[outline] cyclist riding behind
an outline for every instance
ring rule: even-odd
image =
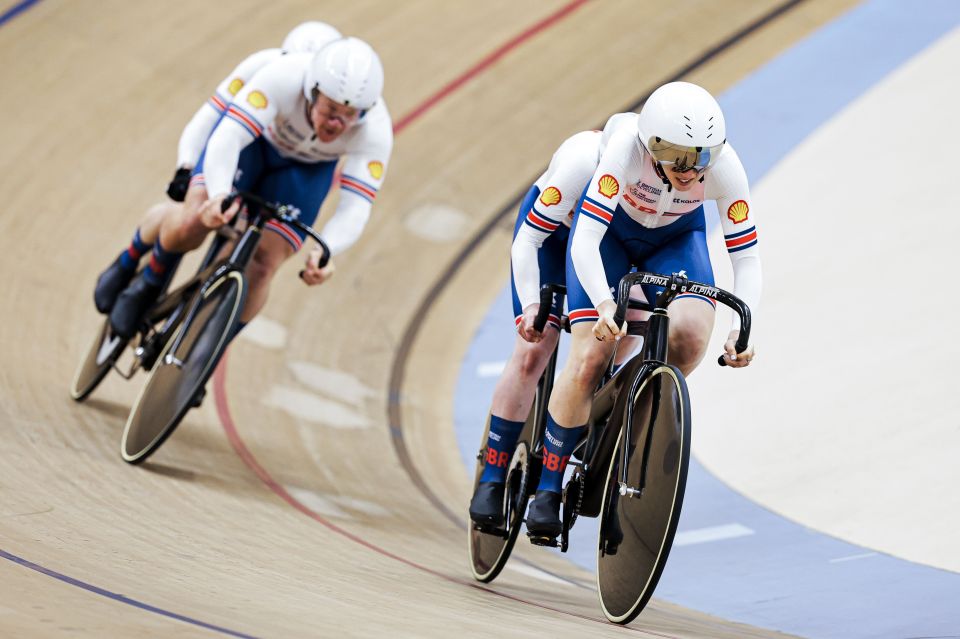
[[[564,284],[569,231],[577,201],[595,171],[599,159],[601,131],[583,131],[564,141],[554,154],[547,169],[531,187],[519,208],[511,251],[511,286],[517,335],[512,353],[498,381],[492,400],[484,469],[469,508],[471,519],[476,523],[496,527],[503,526],[503,498],[507,466],[534,400],[538,381],[546,367],[559,338],[560,320],[563,310],[555,298],[547,326],[542,333],[533,327],[540,308],[540,286],[544,284]]]
[[[300,210],[299,220],[311,226],[329,190],[341,157],[340,199],[335,213],[321,233],[332,254],[326,257],[319,247],[308,255],[302,278],[307,285],[321,284],[333,273],[333,262],[320,269],[319,263],[348,249],[360,236],[368,220],[372,204],[383,181],[392,148],[392,122],[381,96],[384,72],[378,56],[368,44],[355,38],[341,38],[328,43],[315,53],[297,53],[279,56],[262,67],[242,86],[213,130],[192,172],[183,207],[173,207],[164,212],[148,266],[126,286],[132,275],[123,266],[124,254],[98,279],[97,303],[110,308],[110,322],[116,335],[131,338],[143,316],[159,295],[166,278],[184,253],[200,246],[209,231],[229,222],[239,212],[239,201],[221,212],[221,204],[232,190],[244,190]],[[304,232],[277,221],[270,221],[246,273],[250,288],[241,318],[243,325],[255,316],[266,300],[270,281],[281,264],[301,248]]]
[[[612,294],[620,279],[635,266],[640,270],[668,273],[684,271],[690,279],[709,284],[714,282],[706,241],[703,201],[716,200],[735,280],[734,291],[756,314],[761,290],[761,267],[757,243],[756,217],[750,206],[748,180],[736,152],[726,141],[725,121],[717,101],[703,88],[686,82],[673,82],[656,89],[638,114],[617,114],[610,119],[603,131],[600,160],[582,199],[570,233],[567,267],[568,305],[573,337],[570,354],[553,390],[548,409],[543,457],[554,456],[558,464],[545,464],[525,521],[530,535],[555,538],[561,531],[560,508],[563,473],[570,455],[588,423],[593,394],[616,344],[626,332],[614,322],[616,303]],[[688,376],[703,358],[713,326],[716,305],[710,299],[692,294],[679,295],[670,308],[669,360]],[[738,355],[734,347],[740,320],[735,316],[722,356],[730,367],[747,367],[755,355],[753,345]],[[655,300],[655,292],[650,290],[646,298]]]
[[[237,94],[256,72],[282,55],[297,53],[314,53],[326,44],[342,37],[338,30],[322,21],[308,21],[298,25],[287,34],[280,48],[270,48],[255,52],[242,61],[219,83],[211,97],[202,104],[185,127],[179,139],[175,175],[166,189],[170,199],[154,205],[146,212],[129,245],[107,269],[99,276],[94,296],[96,308],[103,314],[109,313],[119,294],[129,283],[136,271],[142,256],[150,252],[156,241],[164,217],[179,212],[187,192],[192,171],[211,133]],[[167,277],[173,276],[168,270]]]

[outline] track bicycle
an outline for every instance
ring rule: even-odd
[[[720,288],[688,280],[682,273],[668,276],[649,272],[628,273],[619,283],[616,324],[623,325],[628,307],[652,311],[648,321],[628,323],[627,334],[644,336],[642,352],[614,372],[612,364],[595,394],[587,431],[568,463],[573,469],[562,495],[561,532],[558,538],[530,537],[531,543],[568,550],[569,531],[579,516],[599,517],[597,585],[601,607],[609,621],[627,624],[641,612],[654,591],[667,560],[680,515],[689,463],[691,422],[689,395],[684,377],[677,368],[667,363],[669,325],[668,306],[679,294],[694,293],[730,307],[740,318],[740,331],[735,345],[738,353],[748,348],[751,321],[749,308],[738,298]],[[504,567],[519,533],[525,510],[538,482],[542,465],[546,412],[556,367],[556,349],[539,383],[535,401],[508,466],[504,503],[505,527],[499,530],[472,525],[468,536],[474,578],[484,582],[492,581]],[[652,306],[630,300],[629,291],[635,285],[663,287]],[[543,288],[540,311],[548,310],[556,285]],[[481,450],[475,482],[479,480],[485,450]],[[561,325],[569,333],[569,321],[564,317]]]
[[[329,260],[329,249],[315,230],[298,220],[298,209],[264,201],[253,193],[233,193],[223,202],[223,211],[239,198],[246,210],[247,225],[242,234],[231,228],[218,231],[197,272],[191,279],[172,292],[164,292],[146,314],[136,335],[129,341],[114,335],[107,317],[78,369],[71,387],[71,396],[78,401],[84,400],[113,368],[128,380],[140,369],[150,371],[125,424],[121,442],[121,457],[132,465],[142,463],[169,437],[189,410],[201,404],[206,384],[238,328],[247,293],[245,268],[252,258],[266,222],[274,220],[299,228],[312,237],[324,250],[320,268]],[[117,363],[128,345],[133,351],[132,362],[124,369]]]

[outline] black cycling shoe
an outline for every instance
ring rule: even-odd
[[[132,282],[118,297],[109,315],[110,322],[115,334],[125,339],[132,338],[146,313],[159,296],[162,287],[148,283],[142,276],[135,278]]]
[[[136,269],[129,269],[123,266],[119,256],[108,268],[99,275],[95,288],[94,295],[95,306],[100,313],[107,314],[111,311],[119,295],[129,284],[136,273]]]
[[[544,537],[555,538],[562,532],[562,525],[560,517],[561,494],[556,492],[544,490],[538,490],[530,504],[527,512],[526,523],[528,535],[534,537]]]
[[[504,526],[504,502],[505,482],[480,482],[470,504],[469,511],[471,520],[479,525],[500,528]]]

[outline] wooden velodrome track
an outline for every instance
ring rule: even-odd
[[[496,218],[537,175],[562,139],[638,102],[650,89],[679,73],[718,92],[853,3],[849,1],[754,2],[750,0],[667,2],[375,2],[71,2],[44,0],[0,27],[3,144],[0,148],[2,303],[0,307],[0,554],[0,636],[202,636],[217,632],[262,636],[479,636],[547,636],[750,637],[775,636],[656,601],[626,630],[602,622],[591,575],[521,540],[510,568],[490,587],[474,587],[467,564],[463,523],[470,486],[452,439],[451,410],[456,372],[470,336],[506,277],[509,229]],[[111,376],[86,404],[74,404],[66,392],[72,372],[98,321],[90,297],[95,276],[127,242],[142,211],[162,196],[182,125],[232,65],[253,50],[278,45],[288,28],[305,19],[322,19],[373,44],[386,64],[386,100],[400,129],[385,187],[362,241],[338,261],[338,275],[321,289],[307,290],[295,278],[299,256],[279,274],[263,317],[232,348],[205,402],[150,462],[136,469],[119,460],[119,436],[137,385]],[[491,65],[477,63],[538,24]],[[417,110],[446,86],[442,99]]]

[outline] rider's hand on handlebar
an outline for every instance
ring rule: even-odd
[[[300,276],[303,281],[310,286],[322,284],[333,275],[335,268],[334,262],[330,259],[322,269],[318,265],[325,252],[320,246],[312,250],[307,258],[304,270],[301,271]]]
[[[606,300],[601,303],[597,309],[599,317],[593,328],[593,333],[598,340],[603,341],[610,339],[618,339],[626,335],[626,322],[621,326],[617,326],[614,320],[614,316],[617,309],[617,304],[612,300]]]
[[[520,322],[517,328],[519,335],[526,341],[532,343],[539,343],[543,338],[543,333],[538,331],[534,327],[535,321],[540,308],[540,303],[533,303],[524,309]]]
[[[230,222],[240,209],[241,200],[237,197],[226,211],[222,211],[222,205],[227,196],[226,194],[222,194],[209,199],[202,204],[199,211],[201,221],[207,228],[216,229]]]
[[[723,356],[727,366],[738,368],[749,366],[754,356],[754,348],[751,343],[744,352],[737,354],[735,344],[739,334],[737,330],[733,330],[729,334],[724,346],[725,353]]]

